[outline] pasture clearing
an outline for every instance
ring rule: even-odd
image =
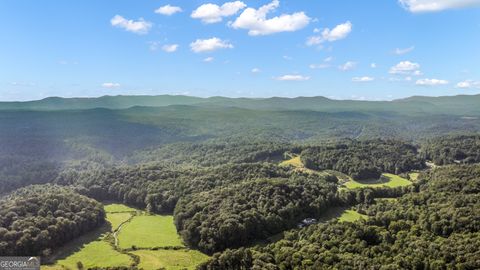
[[[170,270],[191,269],[195,269],[197,265],[206,261],[209,257],[201,252],[194,250],[185,249],[175,250],[170,250],[161,249],[157,250],[142,250],[132,251],[131,253],[136,255],[140,257],[140,264],[137,266],[146,270],[153,270],[163,268]]]
[[[393,188],[397,187],[408,186],[412,184],[412,182],[395,174],[383,173],[380,179],[361,181],[357,181],[351,178],[350,177],[348,182],[344,183],[345,187],[349,189],[364,188],[373,188],[388,187]]]
[[[136,216],[129,222],[123,225],[118,235],[119,243],[119,247],[123,249],[128,249],[133,247],[140,248],[165,247],[182,247],[184,246],[178,234],[173,222],[173,216],[145,215],[139,215],[141,216]]]
[[[356,211],[352,210],[345,210],[341,216],[338,218],[339,222],[354,222],[363,219],[368,219],[368,216],[361,214]]]

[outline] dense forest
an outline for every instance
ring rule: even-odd
[[[316,177],[295,176],[290,178],[261,179],[227,187],[199,193],[183,198],[178,204],[175,210],[175,222],[178,230],[186,243],[208,253],[221,250],[230,247],[239,247],[250,243],[257,239],[264,239],[282,231],[294,227],[302,219],[308,217],[317,217],[330,206],[334,204],[336,189],[336,185],[325,180],[336,180],[335,178],[323,179]]]
[[[476,135],[464,135],[462,136],[451,136],[435,138],[428,141],[422,148],[422,154],[427,160],[431,160],[434,164],[443,165],[457,163],[475,163],[480,162],[480,136]]]
[[[369,216],[367,221],[351,223],[334,221],[288,232],[282,240],[264,247],[246,248],[231,250],[216,254],[211,261],[201,266],[200,269],[237,269],[241,266],[245,269],[453,269],[480,269],[479,257],[480,253],[480,214],[477,209],[480,205],[480,165],[441,168],[424,175],[418,186],[418,190],[407,193],[395,201],[380,200],[375,203],[361,205],[362,211]]]
[[[404,142],[392,140],[379,140],[355,141],[349,141],[316,147],[310,147],[304,150],[301,155],[302,161],[307,168],[318,170],[335,170],[346,174],[358,180],[378,179],[384,171],[385,172],[396,174],[425,168],[425,160],[420,157],[415,146]]]
[[[0,254],[7,256],[28,256],[33,254],[47,256],[51,254],[52,250],[77,237],[95,228],[104,223],[105,214],[102,205],[94,200],[78,194],[70,189],[51,185],[40,185],[19,189],[0,201]]]
[[[480,110],[466,106],[472,101],[465,97],[427,99],[420,97],[391,102],[347,102],[316,98],[283,99],[279,98],[258,100],[213,98],[206,99],[174,97],[149,99],[140,97],[135,99],[107,97],[97,100],[74,100],[52,99],[22,104],[0,103],[0,255],[50,255],[64,244],[100,226],[105,217],[101,202],[123,203],[152,213],[173,215],[176,227],[186,245],[214,255],[201,269],[478,269],[480,238],[479,195],[480,163]],[[383,172],[401,175],[409,185],[398,187],[377,186],[348,189],[336,176],[348,175],[357,180],[379,178]],[[339,222],[334,219],[298,229],[297,224],[305,218],[321,219],[332,208],[352,209],[368,216],[368,220],[353,222]],[[298,164],[292,166],[281,165],[295,156]],[[412,171],[421,172],[417,181],[409,176]],[[78,110],[63,110],[72,106]]]

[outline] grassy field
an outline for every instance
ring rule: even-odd
[[[290,157],[292,158],[291,159],[285,160],[280,163],[279,166],[289,167],[293,167],[295,170],[312,174],[324,174],[325,172],[316,171],[311,169],[306,168],[303,163],[302,164],[301,157],[298,155],[294,155]]]
[[[296,168],[302,168],[304,167],[302,162],[300,156],[294,156],[294,157],[288,160],[282,161],[280,164],[280,166],[292,166]]]
[[[171,246],[184,246],[177,232],[173,222],[173,216],[144,215],[142,216],[137,216],[123,226],[119,234],[119,244],[120,248],[125,249],[131,248],[134,244],[138,248],[164,247]]]
[[[115,250],[113,248],[107,241],[98,240],[89,243],[82,247],[79,251],[64,259],[58,260],[56,264],[69,268],[73,269],[77,269],[77,262],[82,262],[85,269],[91,268],[96,266],[105,268],[109,267],[128,266],[134,262],[129,255],[122,254]]]
[[[42,269],[52,270],[69,269],[77,269],[77,262],[81,262],[85,269],[96,267],[129,267],[133,262],[133,258],[127,254],[135,254],[140,256],[140,263],[138,267],[146,270],[164,268],[169,269],[194,269],[198,264],[207,260],[208,256],[198,251],[186,249],[181,241],[173,222],[173,216],[147,215],[141,211],[121,204],[110,204],[105,206],[108,223],[100,229],[74,240],[60,249],[55,256],[56,260],[55,265],[42,266]],[[106,240],[112,238],[112,232],[116,230],[120,224],[128,220],[134,214],[133,218],[122,226],[118,234],[120,249],[129,249],[134,245],[139,249],[124,254],[114,249],[113,244]],[[169,246],[182,247],[178,250],[170,250],[164,249],[150,250],[146,248],[159,247],[171,247]]]
[[[138,210],[122,204],[108,204],[104,206],[105,212],[110,213],[129,212],[135,212]]]
[[[409,175],[411,180],[414,181],[418,180],[419,173],[415,172],[414,173],[410,173]]]
[[[153,270],[158,269],[163,267],[169,270],[191,269],[195,269],[197,265],[205,261],[210,257],[200,252],[193,250],[181,249],[183,250],[137,250],[130,253],[140,256],[140,264],[137,266],[146,270]]]
[[[117,230],[120,225],[121,224],[129,219],[132,215],[131,213],[127,212],[124,212],[120,213],[107,213],[106,216],[107,221],[111,224],[112,230],[113,231]]]
[[[338,218],[339,222],[354,222],[361,219],[367,219],[368,217],[368,216],[361,214],[353,210],[345,210],[341,216]]]
[[[382,187],[391,187],[391,188],[411,185],[413,183],[408,180],[397,175],[386,173],[382,174],[382,175],[381,179],[368,181],[358,181],[351,179],[347,182],[344,184],[346,188],[351,189],[367,187],[373,188]]]
[[[106,267],[129,266],[133,261],[130,256],[121,253],[115,250],[111,244],[105,240],[106,236],[111,232],[111,226],[107,223],[102,227],[84,235],[68,243],[55,252],[53,258],[56,260],[54,265],[42,267],[42,269],[50,269],[50,270],[66,268],[77,269],[77,262],[81,261],[85,269],[96,266],[102,267]]]

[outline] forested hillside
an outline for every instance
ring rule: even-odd
[[[457,163],[465,164],[466,163],[475,163],[480,162],[480,136],[476,135],[465,135],[463,136],[455,136],[441,137],[432,139],[426,143],[422,150],[422,154],[426,157],[425,158],[434,162],[434,164],[443,165]]]
[[[337,221],[312,226],[299,230],[289,231],[282,240],[264,247],[229,250],[217,255],[209,262],[201,266],[200,269],[234,269],[231,265],[240,265],[246,269],[478,269],[480,265],[478,258],[480,254],[480,216],[477,210],[480,205],[480,166],[445,167],[426,174],[415,191],[406,194],[395,201],[389,200],[381,200],[371,205],[363,205],[362,210],[369,216],[367,221],[342,223]]]
[[[27,188],[19,189],[0,201],[0,254],[4,256],[26,256],[36,255],[49,256],[53,250],[73,239],[103,224],[105,215],[102,205],[94,200],[78,194],[67,188],[49,185],[31,186]]]
[[[387,172],[396,174],[425,168],[425,160],[421,158],[417,151],[417,147],[400,141],[388,140],[370,140],[366,141],[348,141],[341,143],[317,147],[309,147],[301,153],[302,161],[307,168],[318,170],[335,170],[346,174],[358,180],[378,179],[383,172]]]
[[[202,192],[183,198],[177,205],[175,212],[175,222],[178,230],[186,243],[208,253],[223,250],[230,247],[239,247],[251,243],[257,239],[264,239],[282,231],[296,226],[299,220],[309,217],[316,217],[335,203],[336,188],[334,184],[317,177],[294,176],[289,178],[260,179],[222,188],[217,188],[207,192]]]
[[[174,253],[178,256],[197,256],[196,264],[214,256],[199,269],[478,269],[479,235],[478,199],[480,172],[479,143],[480,121],[477,116],[460,114],[461,110],[440,112],[435,110],[468,102],[462,97],[435,99],[416,98],[390,102],[340,102],[322,98],[272,99],[248,99],[160,97],[150,100],[146,98],[106,97],[96,100],[74,100],[52,99],[20,105],[0,112],[0,255],[38,255],[51,261],[71,246],[91,234],[98,240],[82,244],[65,264],[76,265],[78,254],[91,254],[93,258],[104,251],[111,255],[109,266],[129,268],[148,265],[150,259]],[[101,205],[107,202],[120,210],[107,213],[107,225],[102,227],[106,215]],[[123,236],[116,230],[136,217]],[[73,102],[78,110],[59,110]],[[175,245],[159,243],[155,239],[174,240]],[[168,227],[173,236],[162,235],[164,226]],[[138,239],[148,239],[150,246],[142,246]],[[134,102],[153,107],[130,107]],[[321,222],[302,223],[310,217]],[[142,234],[144,227],[156,235]],[[107,107],[83,110],[84,106]],[[419,103],[428,103],[427,107],[417,107]],[[158,261],[152,269],[160,268]],[[476,111],[465,107],[462,111]]]

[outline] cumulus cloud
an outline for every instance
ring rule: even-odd
[[[301,75],[296,75],[289,74],[281,76],[275,78],[276,80],[281,81],[306,81],[310,79],[310,77]]]
[[[389,72],[390,74],[405,75],[413,75],[418,76],[422,74],[420,70],[420,65],[417,63],[412,62],[408,61],[403,61],[390,68]]]
[[[164,15],[169,16],[174,15],[172,14],[178,13],[183,11],[182,8],[181,8],[177,6],[172,6],[168,4],[169,5],[162,6],[155,10],[155,13]]]
[[[425,86],[432,86],[445,85],[449,83],[447,80],[435,79],[420,79],[416,81],[416,85]]]
[[[173,52],[177,51],[177,50],[179,46],[178,44],[166,44],[162,46],[162,50],[165,52],[169,53],[173,53]]]
[[[232,44],[227,41],[222,40],[216,37],[212,37],[214,38],[206,39],[198,39],[190,44],[191,50],[196,53],[206,52],[210,52],[221,49],[230,49],[234,47]]]
[[[406,48],[396,48],[394,51],[395,54],[399,55],[403,55],[408,53],[414,50],[416,48],[413,46]]]
[[[327,41],[331,42],[343,39],[345,38],[351,33],[353,25],[350,21],[345,22],[336,26],[332,29],[327,28],[322,31],[320,35],[308,37],[306,44],[309,46],[317,45]]]
[[[399,2],[404,8],[413,13],[435,12],[450,9],[471,7],[480,6],[480,0],[399,0]]]
[[[254,68],[251,70],[251,74],[252,73],[256,74],[261,72],[262,71],[258,68]]]
[[[214,61],[214,57],[208,57],[204,59],[203,58],[203,62],[208,62],[206,63],[213,62]]]
[[[372,77],[365,76],[361,77],[353,77],[352,80],[354,82],[370,82],[374,80],[374,78]]]
[[[246,7],[246,4],[240,1],[236,1],[234,2],[229,2],[225,3],[221,6],[214,4],[209,3],[201,5],[197,9],[192,12],[191,17],[195,19],[200,19],[204,23],[209,24],[221,22],[223,17],[226,17],[234,15]]]
[[[370,66],[372,68],[376,68],[377,66],[377,64],[375,63],[371,63]]]
[[[121,85],[119,83],[107,82],[105,83],[103,83],[102,86],[104,88],[112,89],[115,88],[119,88]]]
[[[465,81],[460,82],[456,84],[456,88],[466,89],[473,88],[480,88],[480,81],[469,80],[465,80]]]
[[[310,63],[309,68],[314,69],[324,69],[330,67],[330,62],[334,61],[333,60],[333,56],[332,58],[331,56],[326,58],[323,61],[323,63],[317,64],[311,64]]]
[[[137,34],[147,34],[151,28],[153,24],[141,18],[136,21],[134,20],[129,20],[119,15],[115,15],[110,21],[112,26],[124,29],[124,30]]]
[[[339,69],[343,71],[348,71],[354,69],[356,67],[356,63],[351,61],[349,61],[344,64],[339,66]]]
[[[281,32],[293,32],[302,29],[310,23],[311,19],[303,12],[298,12],[291,14],[282,14],[279,16],[267,18],[268,13],[275,11],[281,3],[277,0],[272,1],[272,2],[257,9],[251,8],[245,9],[240,15],[230,26],[236,29],[245,29],[249,31],[248,34],[252,36],[268,35]]]

